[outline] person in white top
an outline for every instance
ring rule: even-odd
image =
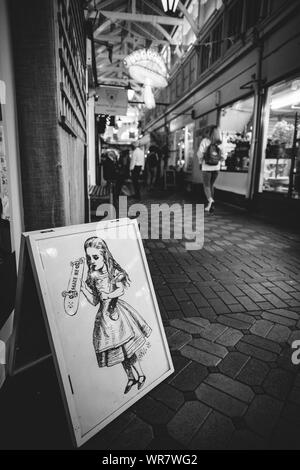
[[[141,171],[145,170],[144,169],[145,163],[145,155],[141,148],[140,147],[140,143],[138,142],[137,141],[135,150],[133,152],[130,164],[130,169],[132,176],[132,180],[135,192],[134,197],[138,199],[141,199],[140,192],[139,178]]]
[[[214,198],[214,185],[218,175],[223,157],[222,149],[218,146],[221,144],[220,132],[217,126],[210,126],[207,131],[207,135],[202,139],[197,153],[200,169],[202,170],[204,190],[208,203],[204,210],[209,213],[213,210]]]

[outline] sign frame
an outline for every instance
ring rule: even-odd
[[[128,218],[73,226],[41,231],[23,233],[22,242],[23,253],[26,244],[45,324],[63,400],[74,447],[80,447],[92,437],[150,391],[173,373],[174,369],[153,285],[137,221]],[[58,326],[55,318],[55,314],[45,270],[39,249],[39,243],[47,239],[57,239],[64,236],[66,240],[69,235],[81,235],[92,236],[99,230],[103,231],[117,228],[126,226],[134,230],[135,235],[151,298],[155,313],[155,319],[165,357],[166,369],[164,373],[146,385],[120,407],[112,412],[91,429],[83,434],[78,411],[76,407],[71,373],[68,366]],[[20,308],[16,312],[16,323],[20,320]],[[17,305],[20,307],[20,291]],[[62,296],[62,307],[64,300]],[[11,355],[14,357],[14,350]]]

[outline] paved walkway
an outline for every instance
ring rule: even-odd
[[[205,243],[203,249],[196,251],[186,251],[182,240],[145,241],[146,252],[175,367],[175,373],[86,444],[85,449],[205,449],[300,448],[300,368],[291,363],[291,341],[300,338],[300,238],[297,233],[284,230],[251,218],[243,212],[223,207],[217,208],[215,214],[205,218]],[[64,428],[64,416],[58,390],[52,394],[51,412],[44,409],[50,394],[46,387],[33,399],[32,392],[25,392],[23,405],[27,401],[43,414],[40,424],[46,419],[50,419],[50,426],[57,426],[57,419]],[[70,447],[67,432],[60,431],[59,445],[53,428],[47,441],[48,448]],[[40,366],[42,376],[46,375],[45,366]],[[53,409],[58,408],[57,416],[53,419]],[[51,368],[50,375],[55,382],[54,373]],[[36,436],[37,446],[42,444]],[[21,396],[15,391],[15,397]]]

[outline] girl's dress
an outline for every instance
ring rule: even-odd
[[[95,271],[92,282],[93,284],[93,290],[95,303],[101,303],[95,319],[93,334],[93,343],[99,367],[112,366],[131,358],[144,344],[147,338],[151,333],[151,329],[138,312],[127,303],[119,298],[102,300],[101,295],[102,292],[112,292],[115,286],[109,279],[108,273],[101,274]],[[115,276],[119,275],[116,271]]]

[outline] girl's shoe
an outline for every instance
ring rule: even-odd
[[[125,388],[124,393],[125,394],[126,394],[131,390],[132,386],[136,384],[137,382],[137,380],[135,379],[129,379]]]
[[[212,206],[214,202],[214,200],[210,200],[204,210],[206,212],[210,212]]]
[[[142,375],[141,377],[140,375],[137,381],[137,386],[138,390],[140,390],[144,384],[146,379],[146,376]]]
[[[212,215],[213,214],[215,209],[214,203],[212,203],[209,211]]]

